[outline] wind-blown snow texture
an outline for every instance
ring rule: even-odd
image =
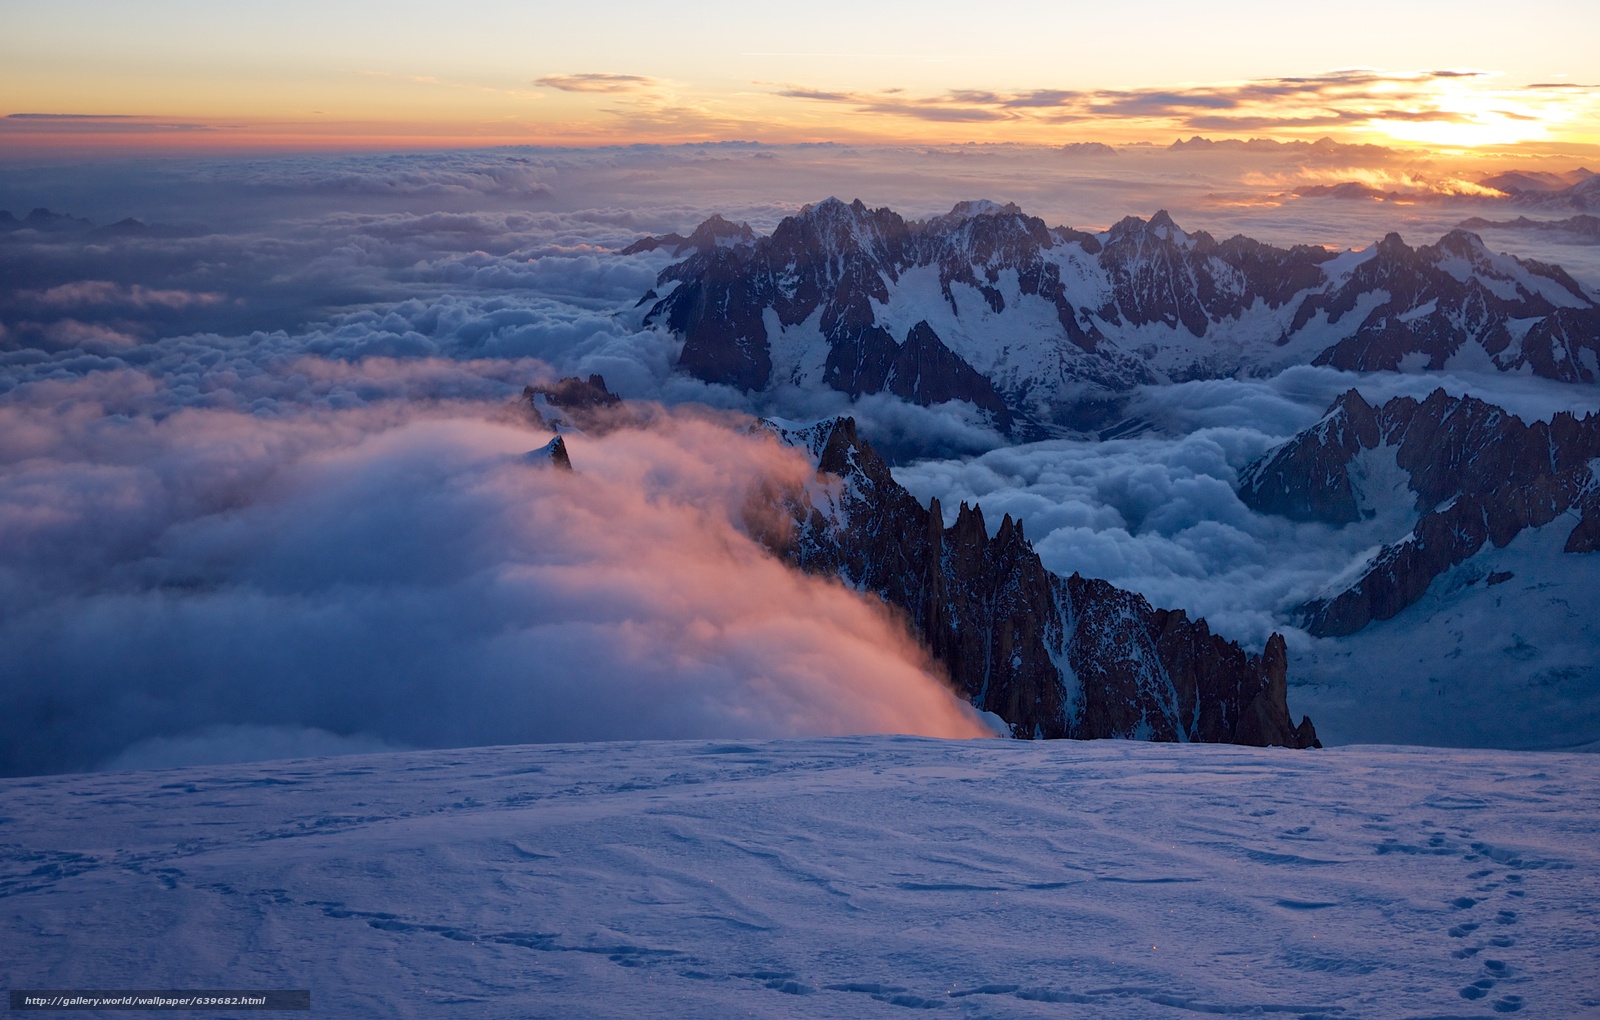
[[[1368,747],[1302,752],[1207,746],[862,737],[796,742],[697,742],[494,748],[0,782],[0,958],[11,987],[308,987],[319,1016],[644,1017],[720,1016],[895,1017],[916,1006],[957,1016],[1127,1018],[1221,1014],[1356,1018],[1532,1016],[1578,1018],[1600,1009],[1600,757]]]

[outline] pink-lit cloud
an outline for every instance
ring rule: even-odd
[[[971,737],[987,731],[951,693],[902,625],[873,599],[785,567],[741,531],[750,492],[764,483],[795,484],[811,470],[797,454],[711,418],[662,414],[651,428],[568,438],[576,473],[527,464],[521,455],[550,437],[484,403],[389,404],[346,411],[313,409],[269,419],[234,412],[184,411],[163,418],[107,416],[95,381],[32,388],[0,405],[0,525],[12,539],[0,557],[0,702],[19,729],[0,766],[5,772],[91,766],[139,743],[242,725],[287,727],[410,746],[629,738],[762,737],[885,732]],[[62,413],[41,416],[41,400]]]
[[[178,289],[152,288],[137,284],[124,285],[102,280],[86,280],[55,286],[42,291],[24,291],[19,296],[22,300],[43,306],[67,309],[78,307],[125,307],[137,309],[178,309],[217,304],[225,300],[223,295],[212,292],[196,292]]]

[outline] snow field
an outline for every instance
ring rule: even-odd
[[[1600,756],[1360,746],[1305,753],[1220,746],[862,737],[780,742],[665,742],[503,747],[11,780],[0,783],[0,955],[10,987],[309,987],[321,1016],[650,1017],[900,1017],[912,1006],[972,1017],[1151,1017],[1214,1014],[1369,1017],[1579,1016],[1600,1006]]]

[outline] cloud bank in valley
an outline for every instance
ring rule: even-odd
[[[1064,575],[1076,571],[1142,593],[1155,604],[1204,616],[1217,632],[1255,647],[1292,624],[1291,611],[1383,544],[1403,536],[1416,516],[1410,494],[1397,493],[1374,518],[1339,528],[1259,514],[1244,505],[1235,494],[1241,469],[1317,419],[1339,394],[1354,387],[1375,405],[1400,395],[1423,399],[1436,388],[1493,402],[1527,421],[1548,420],[1556,411],[1600,412],[1600,391],[1528,377],[1487,377],[1443,373],[1366,375],[1303,366],[1266,380],[1223,379],[1141,389],[1127,408],[1150,428],[1143,436],[1102,442],[1059,440],[996,449],[969,460],[931,460],[901,466],[895,475],[922,500],[936,496],[951,519],[961,501],[980,503],[992,530],[1006,512],[1022,520],[1046,567]]]
[[[1250,515],[1230,491],[1242,464],[1317,417],[1337,392],[1355,383],[1372,399],[1433,388],[1437,376],[1358,380],[1322,369],[1136,393],[1128,406],[1152,431],[1114,444],[1055,443],[1008,449],[954,405],[922,409],[891,398],[776,392],[765,402],[673,374],[676,340],[641,324],[638,303],[670,256],[615,254],[640,234],[687,230],[715,210],[763,229],[830,190],[926,216],[967,197],[1015,198],[1050,221],[1083,226],[1187,204],[1186,226],[1283,242],[1437,236],[1459,212],[1344,203],[1232,204],[1231,194],[1284,187],[1245,181],[1293,160],[1279,149],[1121,152],[1116,176],[1051,151],[1004,152],[977,147],[885,152],[742,145],[73,167],[0,171],[0,209],[48,206],[108,224],[139,215],[146,223],[86,233],[26,228],[0,234],[0,521],[12,540],[0,552],[0,704],[20,736],[4,748],[6,773],[522,740],[862,732],[976,733],[982,730],[945,692],[899,626],[847,591],[788,572],[748,542],[732,509],[747,484],[802,467],[709,418],[667,416],[662,430],[573,439],[574,477],[530,469],[518,456],[548,439],[508,412],[526,383],[597,371],[623,396],[803,418],[853,413],[871,438],[914,454],[920,442],[981,457],[902,468],[914,491],[1022,517],[1050,568],[1095,574],[1211,619],[1218,630],[1258,646],[1288,606],[1379,540],[1358,528],[1336,534]],[[1499,379],[1482,395],[1539,415],[1577,391]],[[1522,253],[1571,263],[1550,248]]]
[[[185,410],[161,418],[108,419],[76,385],[4,407],[0,518],[9,535],[0,590],[0,698],[15,735],[0,766],[7,773],[170,761],[242,745],[318,751],[545,741],[903,732],[969,737],[987,732],[947,689],[899,622],[850,590],[788,570],[738,530],[750,486],[810,471],[798,456],[711,419],[666,416],[650,429],[568,438],[578,472],[528,464],[521,455],[549,438],[521,422],[486,419],[484,404],[313,409],[272,420],[229,411]]]

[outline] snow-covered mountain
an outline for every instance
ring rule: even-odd
[[[1513,747],[1593,746],[1600,720],[1600,417],[1560,412],[1528,423],[1490,403],[1437,391],[1422,401],[1399,396],[1376,408],[1352,390],[1339,398],[1322,420],[1243,471],[1239,498],[1261,512],[1345,526],[1366,518],[1385,536],[1296,611],[1309,636],[1293,635],[1297,703],[1309,705],[1334,741],[1358,731],[1367,739]]]
[[[999,715],[1019,738],[1120,738],[1320,747],[1309,718],[1293,725],[1287,703],[1285,644],[1276,634],[1258,656],[1212,633],[1203,619],[1190,620],[1182,610],[1154,609],[1145,598],[1100,580],[1047,572],[1018,522],[1006,515],[991,538],[980,507],[961,504],[955,523],[946,528],[937,499],[925,507],[893,478],[885,461],[858,436],[853,419],[843,418],[809,425],[764,421],[759,425],[810,456],[819,474],[802,489],[773,495],[786,514],[777,526],[752,513],[750,529],[789,561],[810,572],[833,576],[898,608],[961,693],[977,708]]]
[[[1412,249],[1395,233],[1363,251],[1337,253],[1306,244],[1283,250],[1239,235],[1220,242],[1204,232],[1186,233],[1163,211],[1147,220],[1129,216],[1101,234],[1049,226],[1012,205],[964,201],[943,216],[909,222],[893,211],[829,198],[783,220],[770,236],[755,237],[717,217],[691,236],[644,239],[634,249],[670,244],[688,256],[661,271],[645,318],[683,337],[679,368],[700,379],[753,392],[832,389],[854,396],[885,391],[922,405],[965,400],[1002,431],[1044,432],[1085,425],[1085,407],[1141,384],[1273,372],[1306,362],[1353,370],[1454,369],[1525,372],[1572,382],[1593,382],[1600,374],[1600,304],[1559,267],[1490,252],[1476,234],[1455,230],[1432,245]]]
[[[1451,397],[1441,388],[1421,402],[1400,396],[1375,409],[1353,389],[1340,397],[1321,421],[1249,467],[1243,476],[1239,497],[1254,510],[1340,525],[1377,514],[1380,502],[1408,504],[1413,514],[1410,530],[1382,548],[1348,584],[1306,604],[1300,612],[1310,632],[1319,636],[1351,635],[1374,620],[1389,619],[1420,599],[1438,576],[1474,557],[1488,546],[1503,549],[1525,529],[1564,529],[1564,554],[1588,554],[1600,548],[1600,415],[1575,416],[1564,411],[1529,425],[1498,407],[1472,397]]]

